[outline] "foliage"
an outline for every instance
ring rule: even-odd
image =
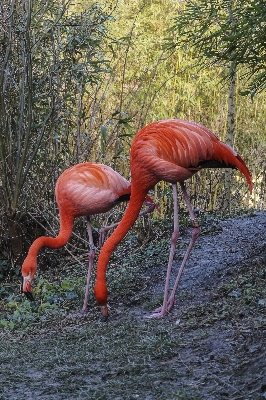
[[[13,216],[17,209],[26,179],[29,179],[31,167],[43,164],[45,168],[49,167],[45,161],[44,155],[48,146],[54,150],[50,155],[59,156],[58,151],[62,137],[62,131],[55,131],[55,126],[60,124],[62,130],[62,121],[70,114],[77,99],[100,79],[100,73],[106,71],[107,67],[106,62],[101,51],[101,39],[104,31],[103,26],[105,18],[97,6],[85,11],[81,15],[67,14],[67,2],[61,5],[51,0],[43,7],[29,0],[17,3],[13,0],[9,5],[5,2],[2,10],[2,14],[4,23],[1,27],[1,63],[0,67],[1,99],[1,133],[0,137],[2,188],[1,205],[8,215]],[[50,163],[55,160],[49,159]]]
[[[200,62],[204,65],[221,65],[227,67],[229,76],[233,76],[237,68],[245,66],[247,68],[242,68],[240,74],[242,78],[249,80],[248,85],[248,91],[242,90],[242,94],[250,94],[254,97],[255,93],[265,90],[266,74],[265,70],[266,52],[265,44],[266,40],[266,28],[265,24],[266,10],[266,3],[262,0],[243,1],[237,0],[226,0],[228,1],[216,0],[211,2],[204,0],[187,1],[183,7],[178,11],[178,16],[174,18],[174,23],[171,29],[173,36],[170,40],[170,45],[174,47],[178,46],[193,47],[196,53],[205,57]]]
[[[24,296],[9,295],[7,299],[5,307],[7,315],[3,316],[0,320],[0,328],[17,329],[24,329],[38,322],[43,322],[53,315],[66,315],[73,306],[75,301],[83,296],[83,286],[79,278],[68,278],[64,279],[60,282],[57,281],[52,284],[48,282],[48,280],[40,276],[36,283],[33,291],[34,295],[38,297],[38,302],[30,302],[24,299]]]
[[[58,174],[67,159],[70,164],[79,161],[81,136],[80,127],[84,120],[88,121],[89,117],[85,111],[84,99],[100,81],[103,75],[111,71],[102,48],[106,33],[105,24],[109,18],[96,3],[79,13],[69,11],[70,2],[59,2],[52,0],[40,4],[31,0],[17,1],[3,1],[0,9],[2,20],[0,31],[0,168],[1,177],[0,198],[2,221],[1,232],[8,232],[13,262],[20,262],[23,251],[22,238],[28,234],[24,229],[22,220],[30,209],[37,203],[43,201],[45,195],[54,197],[49,184],[53,186]],[[86,138],[88,153],[90,148],[89,131]]]

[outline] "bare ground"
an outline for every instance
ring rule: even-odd
[[[146,399],[208,399],[253,400],[266,398],[266,267],[266,212],[257,212],[252,215],[204,225],[200,236],[189,260],[180,285],[175,306],[166,318],[158,320],[149,320],[142,318],[161,302],[166,266],[147,267],[145,263],[127,289],[110,292],[110,316],[108,322],[103,322],[99,316],[98,306],[93,305],[87,318],[80,320],[67,317],[32,326],[27,331],[10,332],[6,331],[1,334],[0,400],[27,399],[74,399]],[[177,272],[184,249],[189,240],[190,228],[182,234],[174,266],[174,277]]]

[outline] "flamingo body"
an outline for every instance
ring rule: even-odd
[[[125,200],[129,200],[130,192],[130,183],[118,173],[108,166],[91,162],[87,163],[78,164],[71,167],[64,171],[57,181],[55,189],[56,199],[58,206],[60,215],[67,214],[75,218],[79,216],[90,216],[109,211],[120,202]]]
[[[249,186],[250,192],[252,192],[252,183],[249,171],[241,157],[229,146],[221,141],[207,128],[197,123],[175,119],[154,122],[141,129],[136,135],[132,141],[130,157],[131,179],[131,195],[128,207],[119,225],[102,247],[98,260],[96,282],[94,290],[96,299],[100,305],[106,305],[107,301],[106,270],[108,262],[112,252],[135,222],[144,199],[150,189],[157,183],[162,180],[169,182],[173,184],[175,203],[177,201],[175,182],[179,182],[191,217],[194,228],[190,245],[181,266],[182,271],[187,258],[195,241],[199,234],[199,228],[185,190],[184,181],[190,178],[197,172],[204,168],[227,167],[237,169],[245,176]],[[179,234],[178,225],[178,210],[176,206],[174,214],[174,231],[172,237],[167,276],[168,281],[174,253],[175,244]],[[163,309],[156,312],[154,316],[164,316],[173,305],[174,292],[169,302],[167,298],[168,285],[166,285]],[[174,290],[175,291],[180,276],[179,275]]]
[[[237,168],[247,177],[249,186],[251,186],[251,180],[250,175],[243,161],[237,153],[229,146],[221,141],[208,129],[202,125],[192,122],[180,120],[165,120],[152,123],[140,130],[136,135],[132,143],[130,159],[132,182],[134,188],[141,178],[141,186],[146,190],[151,188],[157,183],[162,180],[172,183],[181,182],[186,180],[193,176],[196,172],[203,168],[212,167],[226,167]]]
[[[55,192],[60,218],[60,230],[57,238],[52,238],[44,236],[36,239],[31,246],[25,259],[22,266],[23,286],[23,292],[32,300],[31,289],[31,283],[37,269],[37,257],[39,250],[43,247],[47,247],[55,249],[64,246],[68,241],[72,233],[73,225],[75,218],[79,216],[85,216],[89,217],[96,214],[107,212],[120,202],[128,200],[130,196],[130,183],[118,173],[108,166],[90,162],[75,165],[66,170],[61,174],[56,183]],[[90,254],[90,269],[92,265],[94,254],[94,249],[91,228],[88,220],[88,231],[91,249]],[[87,303],[85,298],[83,309],[84,313],[87,309]],[[88,290],[90,270],[88,271],[88,279],[86,289],[86,294]]]

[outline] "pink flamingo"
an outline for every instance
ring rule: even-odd
[[[22,266],[23,286],[23,291],[29,300],[33,300],[31,289],[31,284],[37,269],[37,256],[39,251],[42,247],[46,247],[56,249],[65,245],[68,241],[71,235],[75,218],[81,216],[86,216],[90,250],[89,255],[89,262],[84,302],[81,313],[86,314],[88,310],[87,307],[88,302],[89,286],[95,252],[90,221],[90,216],[101,213],[105,213],[121,202],[129,200],[131,191],[131,184],[118,173],[108,166],[91,162],[74,165],[66,170],[61,174],[56,183],[55,192],[60,218],[60,230],[58,236],[54,238],[43,236],[36,239],[32,244],[24,261]],[[106,232],[119,224],[114,224],[102,229],[100,234],[99,245],[103,243]],[[148,197],[146,197],[148,207],[140,213],[142,215],[152,211],[155,206],[152,200]]]
[[[174,214],[174,229],[171,241],[171,247],[167,271],[163,303],[162,307],[156,309],[150,317],[163,317],[170,311],[174,304],[177,287],[188,257],[200,231],[190,202],[187,194],[184,181],[191,177],[200,170],[206,168],[232,168],[237,169],[245,176],[249,186],[250,193],[252,193],[252,185],[251,176],[242,158],[229,146],[221,141],[207,128],[199,124],[182,120],[174,119],[154,122],[141,129],[136,135],[132,142],[130,158],[131,174],[131,195],[129,203],[124,215],[118,226],[102,247],[98,260],[96,282],[94,290],[97,302],[101,305],[103,314],[108,316],[107,300],[106,271],[109,259],[116,246],[124,237],[135,222],[143,202],[149,190],[160,181],[163,180],[171,183],[173,188]],[[177,182],[179,182],[193,225],[192,237],[182,263],[172,291],[168,298],[169,282],[175,248],[179,233],[177,195]]]

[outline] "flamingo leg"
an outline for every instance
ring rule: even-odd
[[[193,226],[192,236],[188,247],[179,270],[174,286],[170,296],[167,300],[168,293],[169,283],[173,259],[176,242],[174,243],[173,238],[175,232],[175,228],[172,236],[171,247],[168,266],[167,273],[165,290],[164,297],[163,306],[155,310],[153,314],[149,318],[162,317],[166,315],[172,308],[174,304],[175,300],[175,296],[180,279],[188,258],[194,245],[194,244],[200,233],[200,230],[191,204],[186,190],[184,182],[180,182],[180,184],[185,202],[187,206]],[[174,223],[177,228],[177,241],[179,231],[178,226],[178,210],[174,210]],[[174,184],[173,186],[173,197],[175,202]],[[174,245],[174,250],[173,247],[173,243]]]
[[[165,316],[168,312],[168,297],[169,285],[171,273],[172,265],[175,251],[176,245],[179,235],[179,226],[178,207],[177,184],[172,184],[173,194],[174,216],[174,230],[172,234],[171,241],[171,245],[168,264],[165,285],[163,304],[162,307],[159,308],[153,311],[155,312],[149,316],[144,317],[146,318],[150,318],[161,317]]]
[[[88,310],[89,289],[91,275],[93,264],[95,253],[95,249],[93,241],[92,230],[89,217],[87,217],[87,229],[89,240],[89,249],[90,247],[88,262],[88,267],[87,280],[85,289],[85,293],[83,306],[81,312],[81,314],[87,314]]]
[[[103,244],[107,233],[110,229],[114,229],[116,227],[121,223],[119,222],[117,223],[115,223],[106,227],[104,227],[100,230],[99,243],[99,247],[102,247]],[[143,203],[147,206],[146,209],[140,212],[138,217],[142,216],[148,213],[153,212],[155,208],[155,204],[147,201],[146,201]]]
[[[175,296],[180,279],[188,258],[195,243],[200,233],[200,229],[197,221],[191,204],[188,196],[187,193],[184,182],[180,183],[183,194],[184,199],[186,203],[190,216],[193,226],[192,236],[188,247],[179,270],[175,283],[170,296],[168,300],[168,310],[171,311],[169,310],[173,307],[175,300]]]

